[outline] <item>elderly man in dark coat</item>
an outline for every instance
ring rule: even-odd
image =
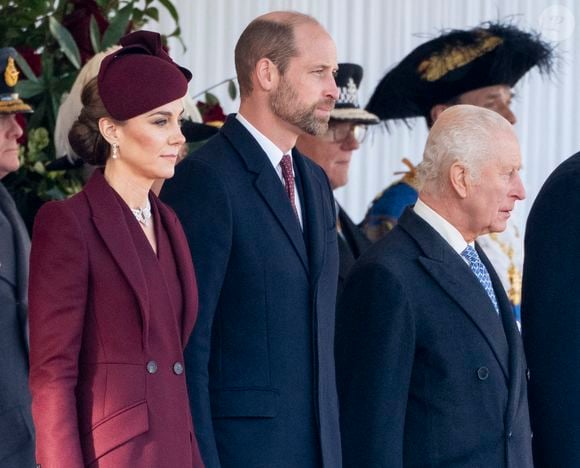
[[[471,29],[446,31],[439,36],[421,44],[390,70],[380,81],[367,105],[367,110],[378,115],[385,125],[403,121],[411,125],[413,118],[424,117],[429,128],[444,109],[457,104],[470,104],[494,110],[514,125],[517,119],[511,107],[514,88],[527,73],[536,68],[546,75],[552,70],[556,55],[552,46],[544,41],[539,34],[521,29],[510,23],[487,22]],[[503,232],[481,237],[478,242],[494,266],[508,294],[515,316],[519,319],[521,296],[522,242],[517,225],[511,222]],[[410,169],[402,178],[389,186],[373,200],[361,224],[368,237],[374,241],[384,236],[394,226],[405,207],[415,203],[418,196],[415,169],[408,160],[402,160]]]
[[[518,142],[509,122],[493,111],[469,105],[458,105],[444,111],[431,130],[419,172],[422,186],[417,203],[407,209],[392,232],[369,249],[357,262],[347,277],[337,314],[336,357],[344,467],[458,467],[529,468],[533,466],[523,347],[507,296],[493,267],[475,241],[480,234],[504,230],[516,201],[526,196],[519,175],[521,160]]]
[[[19,76],[14,59],[16,52],[11,48],[1,48],[0,53],[0,254],[0,357],[0,426],[0,466],[4,468],[26,468],[34,466],[34,433],[30,410],[30,393],[28,387],[27,301],[28,275],[28,264],[30,241],[24,224],[11,197],[1,181],[8,174],[17,170],[19,166],[19,147],[17,140],[22,134],[22,130],[16,121],[15,113],[31,112],[31,108],[20,99],[13,91]]]

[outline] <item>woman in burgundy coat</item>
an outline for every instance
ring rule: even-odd
[[[37,463],[44,468],[108,467],[113,468],[195,468],[203,466],[194,436],[188,400],[182,353],[195,322],[197,310],[197,291],[192,262],[184,234],[175,214],[149,191],[155,179],[172,177],[176,159],[184,138],[180,131],[181,99],[186,93],[190,72],[177,66],[162,49],[159,34],[140,30],[121,39],[122,49],[104,59],[97,77],[86,85],[82,96],[83,110],[68,135],[73,149],[88,162],[100,166],[82,192],[68,200],[46,204],[39,213],[34,226],[30,279],[30,382],[37,439],[36,448]]]

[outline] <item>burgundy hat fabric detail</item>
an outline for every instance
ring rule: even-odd
[[[160,34],[147,31],[137,31],[122,38],[120,42],[123,47],[116,52],[106,57],[101,64],[97,79],[100,96],[107,111],[116,120],[126,120],[154,109],[184,96],[187,92],[188,82],[192,76],[189,70],[178,66],[163,49]]]

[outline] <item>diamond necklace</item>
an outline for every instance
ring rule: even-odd
[[[137,221],[147,227],[148,222],[151,217],[151,205],[149,199],[148,199],[146,204],[143,208],[131,209],[132,212]]]

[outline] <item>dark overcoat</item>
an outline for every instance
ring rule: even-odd
[[[580,367],[580,216],[580,152],[561,164],[547,179],[533,204],[526,226],[524,266],[522,297],[522,331],[530,372],[530,415],[534,434],[533,445],[535,462],[538,467],[580,467]]]
[[[30,241],[24,224],[11,197],[5,187],[0,182],[0,357],[0,432],[0,466],[7,468],[28,468],[34,466],[34,433],[30,408],[30,392],[28,386],[28,357],[27,334],[28,306],[27,294],[28,290],[28,268]]]
[[[432,227],[408,208],[393,231],[369,249],[358,261],[347,278],[337,313],[337,380],[339,392],[344,466],[351,468],[443,467],[532,468],[531,436],[527,404],[526,369],[521,339],[506,296],[497,275],[480,249],[479,255],[489,271],[500,308],[498,315],[484,289],[466,263]]]
[[[238,120],[230,116],[218,134],[178,166],[175,177],[165,183],[161,196],[177,213],[185,229],[199,278],[200,304],[199,320],[185,352],[192,411],[203,458],[208,467],[260,467],[295,468],[340,467],[340,442],[333,353],[335,306],[338,263],[335,207],[330,187],[323,170],[294,150],[292,154],[302,209],[304,230],[300,228],[281,181],[267,156],[257,142]]]

